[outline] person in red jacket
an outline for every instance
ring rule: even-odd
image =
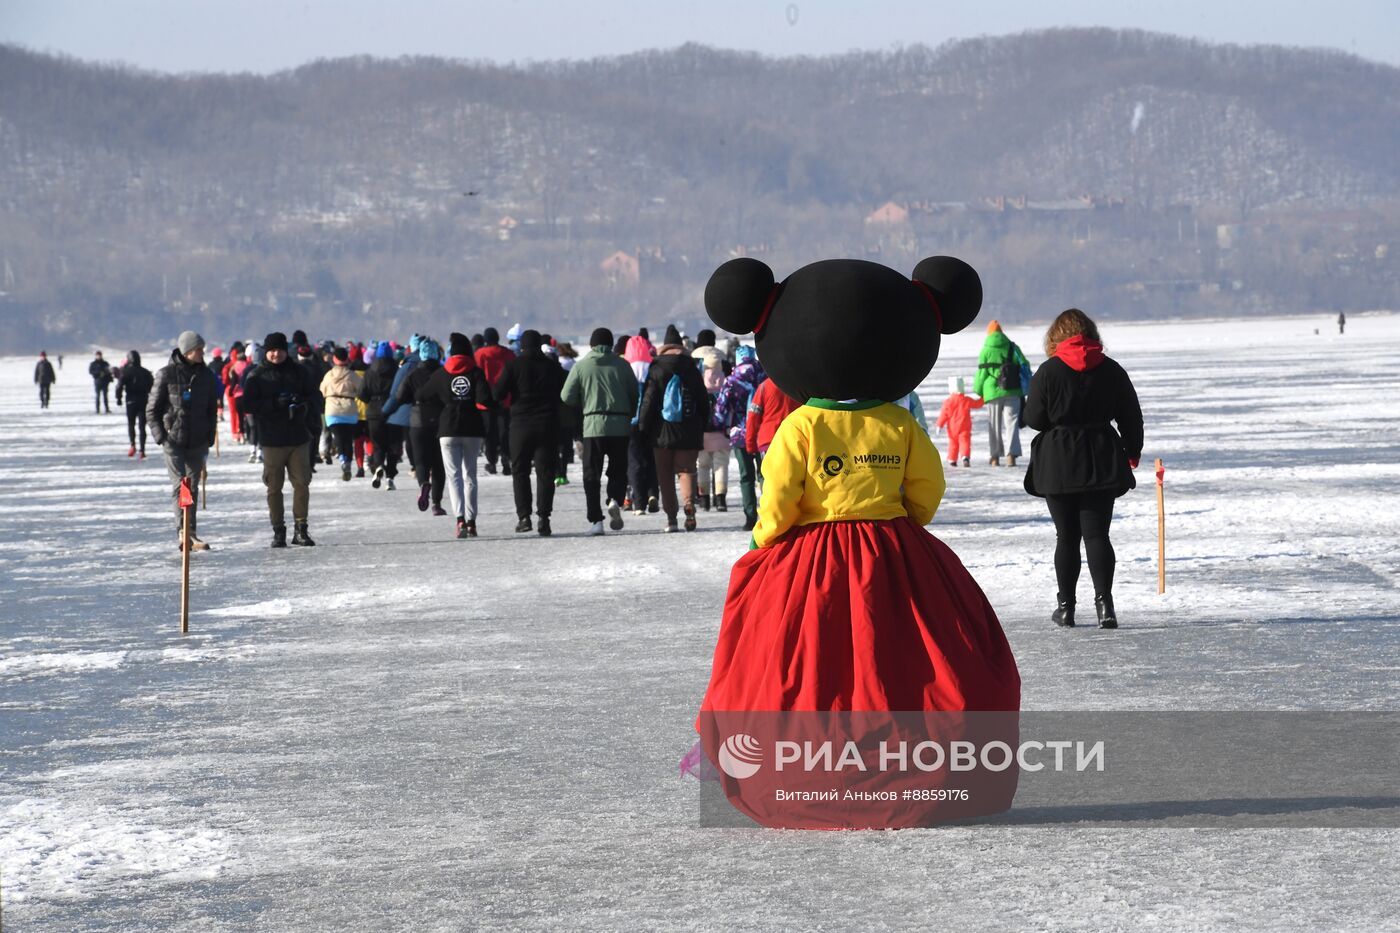
[[[489,474],[497,473],[497,459],[501,462],[501,475],[511,475],[509,453],[510,399],[506,398],[495,407],[485,413],[485,438],[484,442],[485,468]],[[475,352],[475,362],[482,370],[489,387],[493,389],[509,362],[516,358],[516,354],[509,348],[499,344],[499,333],[495,327],[486,327],[483,332],[484,345]]]
[[[760,455],[766,452],[780,424],[787,415],[804,403],[788,396],[770,379],[766,379],[756,390],[750,404],[745,436],[745,448],[750,454]]]
[[[983,407],[983,401],[979,398],[972,398],[963,393],[963,381],[961,377],[949,377],[949,394],[940,411],[936,424],[937,429],[947,427],[949,440],[947,457],[950,466],[956,466],[960,456],[964,467],[970,467],[970,446],[972,427],[971,410]]]

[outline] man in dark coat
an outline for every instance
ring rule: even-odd
[[[131,350],[128,354],[116,387],[116,400],[120,407],[125,399],[129,440],[128,458],[138,454],[138,426],[139,430],[139,459],[146,459],[145,451],[147,431],[146,408],[153,385],[153,375],[142,366],[139,351]],[[219,396],[216,377],[215,397],[216,403]]]
[[[106,413],[110,413],[110,405],[108,395],[109,386],[113,380],[110,364],[104,359],[101,350],[95,352],[95,357],[89,367],[89,374],[94,381],[96,413],[102,413],[105,407]]]
[[[179,500],[181,481],[188,478],[192,488],[197,484],[206,464],[209,448],[214,444],[217,427],[217,382],[203,360],[204,339],[195,331],[184,331],[179,337],[170,361],[155,377],[146,406],[146,418],[153,441],[161,445],[172,486],[177,532],[180,531],[182,512]],[[191,550],[208,550],[208,546],[196,536],[196,505],[190,505],[189,512]]]
[[[526,329],[519,336],[520,354],[508,363],[494,387],[495,400],[500,404],[507,398],[512,399],[509,457],[518,522],[516,532],[530,532],[532,502],[529,471],[534,467],[540,536],[549,536],[559,449],[559,397],[567,376],[558,361],[543,353],[541,335],[534,329]]]
[[[650,367],[638,417],[638,427],[653,443],[657,477],[669,532],[677,530],[678,510],[684,510],[685,528],[689,532],[696,528],[694,499],[695,493],[697,460],[709,414],[708,395],[696,360],[686,351],[678,330],[672,325],[667,328],[663,343]],[[680,409],[673,411],[667,403],[667,397],[673,376],[677,381]],[[681,501],[677,502],[676,483],[678,475]]]
[[[284,480],[290,478],[293,490],[294,545],[315,546],[308,533],[311,469],[309,447],[311,422],[322,403],[319,388],[310,371],[290,358],[287,338],[282,332],[267,334],[263,344],[264,362],[245,375],[241,406],[254,415],[263,454],[263,480],[267,490],[267,504],[273,531],[272,547],[281,548],[287,545],[283,492]]]
[[[48,408],[51,394],[51,386],[57,381],[53,366],[48,359],[45,351],[41,351],[35,370],[34,381],[39,387],[39,396],[42,410]]]

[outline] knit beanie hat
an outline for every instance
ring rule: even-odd
[[[678,345],[682,344],[682,338],[680,332],[673,323],[667,326],[663,340],[663,344],[671,344]]]
[[[542,343],[542,339],[540,333],[533,329],[527,329],[520,333],[518,340],[521,351],[539,349]]]
[[[611,348],[613,342],[613,336],[611,330],[605,327],[598,327],[592,333],[589,340],[590,347],[605,346]]]
[[[288,347],[288,341],[286,335],[281,332],[272,332],[265,337],[262,343],[262,349],[265,355],[266,351],[276,350],[287,351]]]
[[[205,341],[198,333],[192,330],[186,330],[180,334],[177,340],[177,346],[181,354],[187,354],[198,348],[205,347]]]
[[[986,333],[990,334],[1001,330],[1001,326],[997,320],[994,319],[989,322]]]
[[[450,334],[449,339],[449,356],[468,356],[472,355],[471,343],[468,337],[460,333],[455,332]]]

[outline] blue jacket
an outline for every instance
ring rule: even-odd
[[[404,428],[409,428],[412,412],[412,405],[403,405],[398,400],[398,390],[411,371],[417,366],[420,360],[416,352],[409,354],[397,371],[390,391],[390,395],[383,406],[383,412],[388,423]]]

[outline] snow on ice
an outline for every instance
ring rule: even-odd
[[[259,471],[225,435],[199,528],[214,550],[194,556],[192,635],[177,636],[179,560],[161,456],[128,461],[123,416],[94,414],[85,357],[69,354],[49,412],[37,409],[30,358],[0,360],[0,877],[7,922],[22,930],[612,928],[1272,929],[1398,929],[1396,830],[1235,830],[1013,826],[895,832],[809,833],[699,828],[695,782],[676,777],[707,677],[729,566],[747,545],[740,512],[702,513],[697,534],[662,536],[660,516],[630,517],[622,534],[586,539],[578,465],[557,498],[553,539],[514,534],[509,479],[483,474],[479,540],[452,540],[450,522],[416,512],[411,491],[383,492],[321,472],[311,488],[313,550],[271,551]],[[1042,503],[1022,493],[1020,469],[955,469],[932,529],[960,554],[996,606],[1021,665],[1026,709],[1394,709],[1400,661],[1400,316],[1354,315],[1343,338],[1328,317],[1104,326],[1105,344],[1135,378],[1148,424],[1139,489],[1120,501],[1114,524],[1121,631],[1054,630],[1053,531]],[[949,375],[971,376],[982,328],[951,338],[921,394],[936,412]],[[1150,461],[1166,459],[1170,539],[1167,595],[1156,595],[1156,515]],[[1041,328],[1009,327],[1009,334],[1037,360]],[[973,461],[985,448],[985,422],[977,415]]]

